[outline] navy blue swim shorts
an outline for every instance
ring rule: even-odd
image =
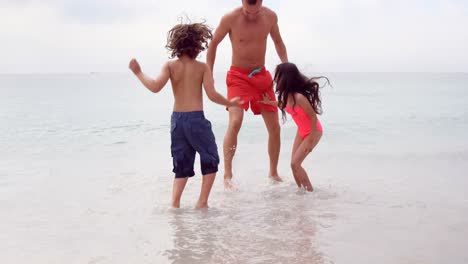
[[[196,111],[192,112],[173,112],[171,118],[171,151],[173,159],[173,170],[176,178],[194,177],[194,164],[196,151],[200,157],[202,175],[214,173],[218,171],[219,158],[214,135],[212,131],[211,124],[205,117],[203,111]]]

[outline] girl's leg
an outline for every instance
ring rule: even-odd
[[[215,179],[216,173],[212,173],[210,174],[204,175],[202,179],[202,185],[199,199],[196,205],[196,208],[199,209],[204,208],[208,208],[208,199],[213,183]]]
[[[303,185],[305,189],[310,192],[313,191],[313,188],[309,178],[306,172],[302,166],[302,162],[315,147],[319,141],[322,135],[319,131],[308,136],[309,138],[303,140],[293,155],[291,162],[291,166],[293,173],[299,180],[302,187]]]
[[[172,202],[172,207],[175,208],[180,208],[180,201],[182,193],[186,185],[188,178],[189,177],[184,177],[186,178],[175,178],[174,181],[173,185]]]
[[[293,158],[296,152],[299,147],[299,146],[302,142],[302,139],[298,132],[297,131],[293,146],[292,151],[291,160],[293,160]],[[296,183],[299,188],[301,187],[301,183],[300,178],[297,177],[296,172],[295,174],[293,169],[293,173],[294,179]],[[292,168],[292,164],[291,162],[291,166]]]

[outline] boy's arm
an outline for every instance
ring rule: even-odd
[[[227,99],[216,91],[214,85],[214,80],[210,69],[208,65],[206,63],[205,65],[205,69],[203,79],[203,86],[207,95],[210,100],[218,104],[226,106],[238,106],[240,102],[238,97],[234,98],[235,99],[229,100]]]
[[[207,59],[206,61],[211,70],[211,72],[214,72],[214,65],[216,57],[216,54],[217,48],[219,44],[225,37],[228,33],[230,29],[228,18],[228,14],[224,16],[223,16],[218,27],[216,29],[213,37],[209,44],[207,54]]]
[[[132,59],[129,64],[129,67],[132,71],[138,78],[146,88],[155,93],[157,93],[162,90],[162,89],[166,84],[169,80],[170,76],[169,62],[165,63],[159,75],[154,79],[153,79],[149,77],[141,71],[141,68],[139,64],[136,60],[137,59]]]
[[[288,59],[286,47],[282,39],[279,28],[278,23],[278,18],[276,14],[274,14],[274,24],[271,30],[270,35],[275,45],[275,48],[280,59],[282,63],[287,62],[288,62]]]

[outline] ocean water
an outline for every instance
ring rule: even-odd
[[[130,74],[22,75],[0,75],[0,258],[2,263],[333,263],[468,263],[467,243],[468,229],[468,102],[468,74],[352,73],[329,73],[333,87],[322,89],[324,114],[320,118],[324,127],[322,140],[304,164],[316,189],[313,193],[305,193],[296,189],[289,167],[289,158],[296,128],[290,119],[282,125],[282,141],[279,171],[285,182],[273,186],[267,181],[268,165],[266,130],[261,118],[246,114],[234,163],[234,177],[241,191],[235,193],[225,192],[222,186],[222,164],[210,198],[210,209],[206,211],[193,210],[201,186],[200,166],[196,162],[196,176],[190,180],[183,196],[181,210],[169,209],[172,181],[169,126],[172,103],[170,86],[158,94],[151,94]],[[227,123],[227,113],[222,107],[205,100],[205,115],[211,120],[220,152]],[[225,94],[224,76],[218,75],[215,80],[218,90]]]

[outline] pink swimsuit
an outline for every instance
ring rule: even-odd
[[[309,135],[311,131],[312,128],[310,119],[306,112],[300,107],[296,106],[293,108],[288,107],[290,106],[286,106],[285,110],[291,115],[298,128],[299,133],[302,138],[303,139]],[[318,118],[317,119],[316,125],[315,127],[317,131],[323,132],[323,129],[321,124]]]

